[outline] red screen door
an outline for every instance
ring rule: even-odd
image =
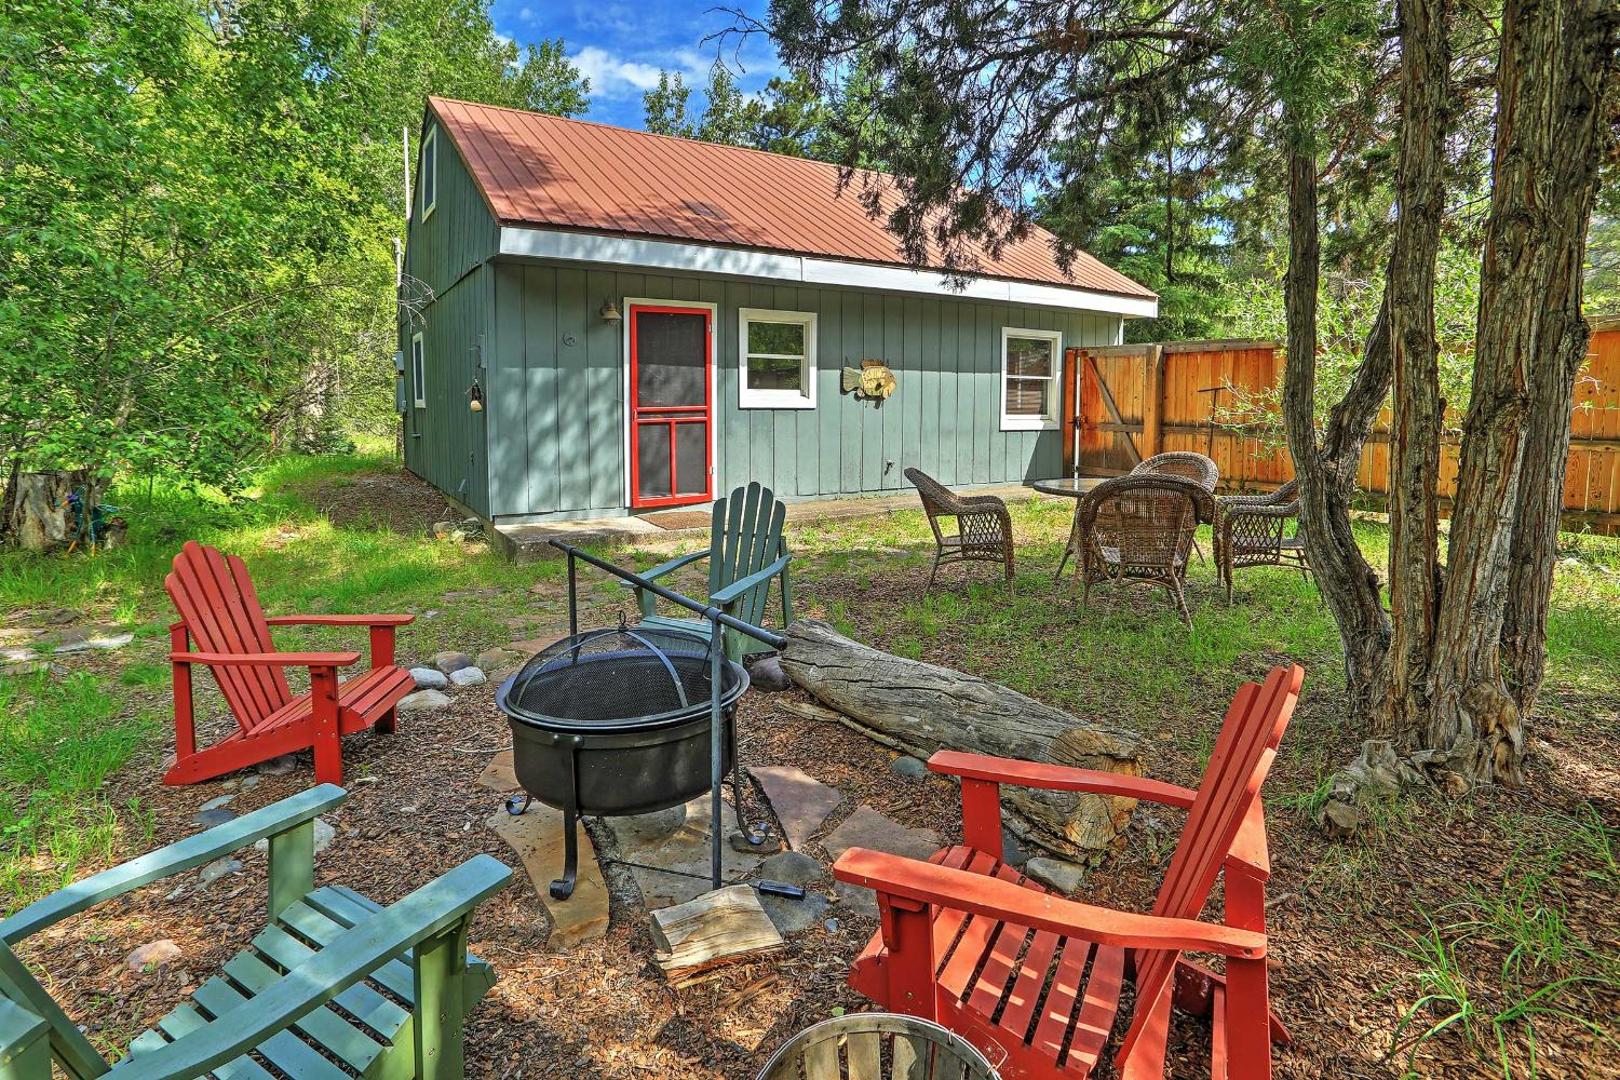
[[[712,343],[711,313],[709,309],[634,305],[630,307],[630,432],[631,506],[636,507],[671,506],[711,501]]]

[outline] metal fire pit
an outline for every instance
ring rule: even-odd
[[[578,815],[635,815],[681,805],[710,788],[713,774],[709,743],[713,702],[718,695],[723,724],[721,770],[735,769],[734,706],[749,684],[742,665],[722,659],[719,693],[714,692],[709,640],[698,634],[662,629],[620,627],[573,634],[540,652],[498,689],[497,702],[512,728],[515,775],[530,796],[565,812],[565,874],[550,889],[560,899],[571,893],[577,865],[575,825]]]
[[[712,793],[711,883],[720,886],[721,782],[731,772],[739,826],[744,831],[734,725],[735,705],[750,684],[745,668],[724,656],[724,632],[728,627],[780,647],[783,639],[558,541],[552,543],[568,555],[570,635],[540,652],[498,688],[497,703],[512,727],[515,773],[527,796],[512,812],[521,814],[533,797],[564,812],[565,872],[548,889],[555,898],[566,899],[573,892],[577,871],[577,822],[579,815],[636,815],[680,805],[707,790]],[[577,623],[575,565],[577,558],[705,616],[710,633],[635,626],[579,631]]]

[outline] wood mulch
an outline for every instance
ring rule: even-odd
[[[1273,810],[1270,821],[1273,995],[1296,1044],[1276,1053],[1277,1076],[1307,1080],[1400,1077],[1406,1056],[1388,1057],[1396,1019],[1419,992],[1399,948],[1424,927],[1422,916],[1497,885],[1522,842],[1518,822],[1598,798],[1615,824],[1614,760],[1620,760],[1620,734],[1600,743],[1551,721],[1539,729],[1541,742],[1526,789],[1483,793],[1467,804],[1420,801],[1421,828],[1393,831],[1394,841],[1330,841],[1301,812]],[[672,991],[655,963],[647,919],[615,870],[613,923],[606,938],[563,954],[548,951],[545,911],[524,876],[479,911],[471,947],[494,964],[501,980],[468,1021],[469,1072],[480,1077],[751,1079],[777,1043],[835,1010],[870,1007],[843,983],[851,961],[874,930],[874,920],[832,905],[835,931],[816,924],[766,959],[725,969],[711,981]],[[329,817],[337,837],[318,863],[319,880],[344,884],[389,903],[478,851],[515,863],[507,847],[482,824],[501,798],[475,784],[480,771],[510,737],[488,686],[457,693],[448,712],[404,720],[396,736],[358,736],[344,743],[351,799]],[[249,940],[263,922],[265,859],[249,850],[242,871],[198,888],[195,874],[132,895],[70,921],[23,949],[60,1002],[101,1041],[123,1043],[169,1009]],[[751,693],[740,706],[745,762],[791,764],[909,826],[932,828],[955,840],[955,786],[944,778],[900,779],[888,769],[895,754],[839,724],[807,719],[777,707],[799,692],[777,697]],[[312,781],[306,758],[290,776],[266,776],[249,791],[233,779],[174,789],[158,784],[161,762],[153,756],[132,762],[109,782],[109,801],[150,814],[153,847],[198,831],[192,819],[204,802],[234,790],[230,810],[246,812],[302,790]],[[1135,815],[1124,851],[1088,876],[1079,899],[1145,911],[1177,835],[1179,814],[1142,807]],[[1536,1024],[1538,1076],[1620,1078],[1620,1053],[1566,1017],[1545,1017]],[[1569,923],[1593,943],[1620,943],[1616,900],[1574,853],[1560,887]],[[1428,1043],[1414,1068],[1423,1076],[1487,1076],[1495,1049],[1445,1037]],[[1207,1075],[1208,1025],[1178,1016],[1172,1033],[1171,1076]],[[1153,776],[1195,784],[1203,763],[1179,742],[1154,742]],[[138,944],[173,937],[183,957],[152,973],[130,972],[123,960]],[[1332,730],[1337,703],[1319,693],[1307,697],[1294,725]],[[1273,776],[1309,786],[1311,764],[1288,756],[1286,744]],[[868,588],[863,604],[902,603],[910,582]],[[1214,732],[1222,704],[1213,700],[1202,713],[1177,722]],[[832,596],[863,586],[825,578],[812,586]],[[1620,1015],[1620,999],[1596,998],[1591,1016]],[[950,662],[949,639],[929,659]]]
[[[438,521],[460,521],[464,515],[449,504],[443,495],[426,482],[401,467],[390,470],[335,477],[311,484],[298,493],[338,528],[379,528],[406,535],[420,535]]]

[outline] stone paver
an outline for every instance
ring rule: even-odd
[[[859,914],[875,918],[879,913],[879,908],[874,890],[843,882],[837,882],[835,889],[835,894],[840,902],[838,906],[842,914]]]
[[[909,829],[864,803],[821,842],[833,860],[851,847],[862,847],[918,859],[926,859],[942,846],[941,837],[931,829]]]
[[[862,847],[925,860],[943,844],[939,835],[930,829],[912,829],[904,826],[864,803],[821,841],[823,846],[833,860],[851,847]],[[843,912],[874,916],[879,913],[875,893],[871,890],[839,881],[835,889]]]
[[[625,819],[611,818],[605,819],[619,844],[622,859],[644,865],[630,867],[649,911],[685,902],[711,890],[710,798],[707,792],[684,805],[684,816],[677,826],[660,836],[656,830],[620,828]],[[722,885],[741,881],[760,865],[760,856],[735,851],[726,843],[722,843]],[[724,804],[722,828],[733,827],[731,806]]]
[[[564,854],[563,813],[535,800],[524,814],[513,816],[501,807],[489,816],[485,824],[513,848],[552,919],[553,928],[548,944],[558,951],[605,936],[610,918],[609,894],[591,841],[582,823],[576,823],[579,852],[579,864],[574,893],[564,902],[550,897],[549,883],[563,874]]]
[[[839,791],[819,782],[798,768],[789,766],[750,767],[750,773],[764,790],[791,846],[795,849],[802,849],[835,809],[844,801]]]
[[[508,792],[517,790],[521,787],[515,775],[514,752],[509,748],[496,754],[490,761],[476,782],[487,789],[498,792]]]
[[[758,897],[761,906],[777,930],[785,937],[803,930],[821,920],[827,912],[829,900],[823,893],[807,892],[805,897],[799,900],[762,893]]]

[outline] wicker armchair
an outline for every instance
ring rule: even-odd
[[[1154,474],[1181,476],[1196,482],[1207,491],[1213,493],[1218,483],[1219,472],[1216,463],[1205,455],[1194,452],[1177,451],[1154,455],[1142,461],[1132,469],[1131,475]]]
[[[1078,504],[1075,521],[1080,557],[1076,572],[1084,587],[1083,604],[1088,605],[1091,585],[1106,582],[1139,581],[1161,585],[1169,592],[1175,608],[1190,628],[1191,619],[1185,596],[1185,576],[1196,527],[1215,518],[1214,498],[1199,482],[1175,475],[1139,472],[1108,480],[1087,493]]]
[[[1217,500],[1217,521],[1215,527],[1215,554],[1218,573],[1225,585],[1228,604],[1232,602],[1234,569],[1242,567],[1257,566],[1294,566],[1308,579],[1310,571],[1304,548],[1296,527],[1292,536],[1288,534],[1287,523],[1298,516],[1297,481],[1291,480],[1276,491],[1260,495],[1223,497]]]
[[[1007,581],[1011,583],[1014,576],[1013,536],[1010,515],[1004,501],[996,496],[959,496],[916,468],[907,468],[903,474],[917,489],[936,541],[936,553],[927,588],[931,589],[940,566],[946,563],[982,561],[1003,564]],[[957,535],[946,535],[940,526],[941,517],[956,517]]]
[[[1219,471],[1216,462],[1204,454],[1186,451],[1174,451],[1154,455],[1140,462],[1132,470],[1132,475],[1153,474],[1180,476],[1195,481],[1207,491],[1213,493],[1218,485]],[[1193,550],[1201,562],[1206,560],[1196,537],[1193,542]]]

